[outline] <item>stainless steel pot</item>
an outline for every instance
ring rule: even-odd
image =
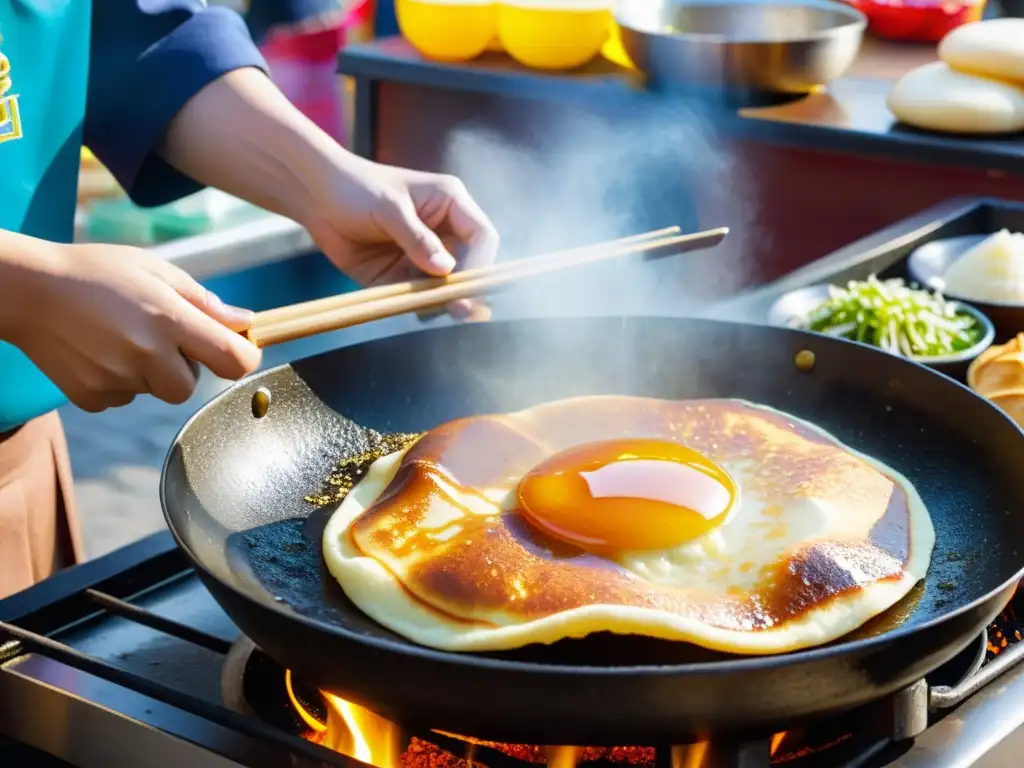
[[[866,22],[865,15],[847,4],[825,0],[791,0],[764,2],[717,0],[620,0],[616,13],[624,48],[635,65],[647,76],[653,85],[710,87],[791,94],[805,93],[842,75],[853,64],[860,49]]]

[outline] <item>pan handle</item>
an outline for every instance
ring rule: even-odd
[[[1002,650],[989,664],[981,667],[975,674],[969,676],[956,686],[936,686],[929,689],[928,703],[930,712],[939,713],[955,707],[1001,675],[1024,660],[1024,641]]]

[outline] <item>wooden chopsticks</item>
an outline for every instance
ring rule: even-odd
[[[459,299],[473,298],[498,291],[517,281],[572,267],[639,253],[651,255],[688,252],[713,247],[727,235],[728,229],[724,227],[680,236],[678,227],[670,227],[620,239],[504,263],[494,266],[457,272],[444,278],[427,278],[375,287],[337,296],[297,304],[257,313],[246,335],[257,346],[264,347],[406,313],[430,310]]]

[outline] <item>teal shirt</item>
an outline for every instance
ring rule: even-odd
[[[70,242],[73,232],[83,117],[85,112],[89,50],[90,4],[81,0],[46,0],[33,4],[17,1],[0,3],[0,69],[7,69],[7,79],[1,84],[0,131],[0,228],[54,241]],[[0,433],[63,404],[64,396],[16,347],[0,342]]]
[[[235,68],[265,65],[240,18],[223,8],[207,8],[201,0],[0,0],[0,159],[0,228],[52,241],[68,242],[72,240],[80,155],[83,139],[140,205],[159,205],[200,189],[198,185],[174,171],[153,152],[167,126],[185,103],[208,83]],[[0,434],[64,404],[64,395],[16,347],[0,342]]]

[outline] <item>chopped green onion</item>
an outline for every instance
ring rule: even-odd
[[[983,326],[974,316],[966,312],[959,303],[945,300],[942,295],[906,285],[902,279],[895,278],[882,281],[872,274],[866,281],[851,281],[844,287],[829,285],[827,300],[793,323],[796,327],[870,344],[892,353],[910,358],[946,356],[970,348],[979,342],[984,334]]]

